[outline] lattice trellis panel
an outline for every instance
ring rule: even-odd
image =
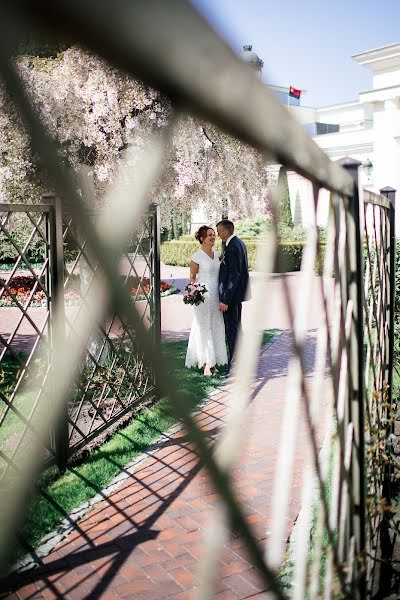
[[[375,581],[376,559],[380,557],[379,536],[383,510],[390,502],[390,480],[392,472],[391,451],[391,438],[395,416],[392,405],[393,333],[394,289],[394,210],[389,198],[370,193],[365,191],[363,207],[364,234],[364,284],[365,387],[366,391],[365,408],[366,493],[368,514],[367,545],[369,557],[367,579],[372,590]]]
[[[42,416],[50,399],[51,381],[51,366],[49,340],[51,336],[50,321],[54,291],[54,280],[52,276],[52,265],[51,244],[54,221],[54,207],[47,205],[33,206],[11,205],[0,205],[0,245],[9,262],[3,265],[8,267],[0,276],[0,377],[0,443],[2,451],[0,462],[0,477],[3,481],[12,472],[16,475],[15,467],[21,464],[34,438],[38,436]],[[43,458],[51,456],[51,444],[49,435],[47,447],[43,447]]]
[[[352,588],[358,588],[361,574],[357,558],[363,547],[362,527],[359,510],[362,493],[360,489],[360,471],[363,467],[363,457],[354,451],[354,445],[359,438],[360,423],[358,410],[354,406],[354,396],[359,401],[357,317],[358,306],[357,265],[357,213],[347,197],[331,193],[331,207],[326,244],[320,246],[317,225],[319,190],[314,188],[314,222],[309,230],[307,242],[303,254],[301,296],[294,297],[285,283],[285,301],[293,336],[293,354],[289,361],[286,404],[276,470],[271,531],[266,547],[266,559],[278,571],[285,564],[292,580],[293,598],[319,598],[351,593]],[[302,510],[297,527],[294,546],[286,555],[287,523],[289,512],[289,500],[293,493],[293,469],[305,435],[308,448],[302,478]],[[320,311],[320,325],[315,333],[315,356],[310,365],[309,349],[311,332],[308,323],[313,310]],[[318,274],[322,263],[322,273]]]
[[[81,377],[69,405],[69,446],[75,450],[85,444],[107,428],[136,404],[148,397],[154,387],[153,372],[144,366],[143,355],[135,331],[111,311],[104,321],[100,323],[87,341],[87,353],[82,362]],[[154,277],[155,264],[157,260],[156,211],[142,218],[121,258],[119,267],[121,279],[136,305],[146,329],[156,329],[155,318],[157,307],[156,296],[159,292]],[[72,259],[65,263],[64,283],[66,303],[66,344],[74,344],[75,324],[90,307],[87,301],[99,262],[90,255],[84,235],[69,218],[63,233],[66,255]],[[97,217],[93,215],[93,223]]]
[[[41,417],[51,399],[55,383],[52,376],[53,303],[56,295],[56,282],[63,279],[57,272],[59,263],[64,271],[64,298],[60,298],[59,307],[63,304],[65,317],[65,353],[74,341],[76,323],[90,307],[87,300],[99,263],[89,255],[85,238],[77,229],[70,218],[65,219],[61,247],[56,235],[56,217],[61,225],[61,205],[49,194],[50,204],[33,207],[25,205],[1,205],[1,244],[15,260],[0,279],[1,327],[0,336],[1,352],[0,356],[1,382],[0,438],[2,447],[1,476],[15,474],[34,436],[39,437]],[[154,388],[154,377],[150,368],[144,366],[142,351],[135,331],[111,311],[87,340],[87,354],[82,358],[80,382],[72,386],[65,424],[54,434],[50,434],[42,452],[44,463],[49,464],[55,460],[62,465],[68,456],[110,427],[136,404],[149,398]],[[120,261],[121,280],[127,288],[146,328],[153,331],[155,343],[159,337],[159,279],[155,278],[159,267],[157,207],[154,207],[138,224]]]

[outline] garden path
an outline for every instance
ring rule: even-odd
[[[290,297],[294,303],[302,292],[303,281],[301,272],[293,272],[285,274],[273,274],[268,281],[266,289],[264,310],[260,317],[260,329],[278,329],[283,330],[290,329],[290,323],[285,306],[285,283],[288,288]],[[189,335],[192,319],[192,307],[183,305],[181,295],[174,295],[162,299],[162,334],[165,339],[185,339]],[[313,284],[310,302],[311,309],[308,315],[308,326],[310,330],[318,328],[323,312],[319,290],[320,278],[315,276]],[[161,278],[169,283],[173,283],[177,287],[182,290],[187,282],[188,270],[187,268],[162,265]],[[250,301],[243,303],[243,326],[245,330],[247,322],[253,308],[253,303],[251,299]],[[254,273],[250,273],[250,284],[254,277]]]
[[[121,485],[86,514],[72,532],[44,559],[42,565],[9,582],[11,586],[8,598],[51,598],[116,600],[123,597],[144,600],[192,598],[197,584],[198,563],[203,551],[202,541],[209,516],[215,509],[218,499],[183,430],[179,427],[148,453],[143,462],[129,470],[128,476]],[[263,543],[267,543],[270,524],[272,488],[281,429],[283,425],[283,404],[286,396],[288,362],[291,352],[291,333],[286,331],[261,353],[250,405],[239,459],[233,471],[235,489],[254,534]],[[232,600],[247,598],[268,598],[266,587],[252,564],[242,540],[233,535],[222,551],[218,565],[218,583],[214,598]],[[217,439],[226,417],[228,400],[232,384],[229,380],[211,395],[197,413],[197,422],[212,439]],[[293,481],[287,515],[287,534],[291,531],[299,510],[303,467],[308,449],[305,422],[303,417],[299,422]],[[178,296],[163,299],[163,329],[165,337],[186,336],[190,324],[190,310],[186,310]],[[269,283],[265,313],[261,318],[263,327],[288,328],[282,298],[282,278],[277,276]],[[305,353],[308,385],[312,382],[316,338],[315,331],[320,315],[315,292],[310,318]],[[330,387],[328,378],[321,399],[321,416],[317,439],[322,442],[327,422]],[[299,275],[287,275],[291,293],[296,294],[300,291]],[[244,327],[251,305],[249,301],[244,314]],[[177,270],[171,272],[175,278],[185,273]]]

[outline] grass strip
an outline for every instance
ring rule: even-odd
[[[136,414],[130,423],[115,434],[99,448],[92,451],[81,464],[69,466],[64,474],[60,475],[55,467],[49,469],[43,474],[39,483],[40,491],[34,498],[22,528],[18,536],[21,541],[16,547],[13,562],[26,554],[27,550],[36,548],[44,536],[55,528],[72,510],[90,499],[103,488],[122,470],[125,465],[141,454],[163,433],[176,423],[176,419],[168,412],[166,399],[161,399],[153,405]],[[163,350],[173,363],[173,369],[176,380],[180,381],[182,391],[191,399],[193,408],[224,382],[219,376],[204,377],[201,370],[189,369],[184,367],[187,345],[187,341],[163,343]],[[262,341],[263,345],[270,343],[277,333],[277,329],[264,332]]]

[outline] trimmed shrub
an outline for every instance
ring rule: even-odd
[[[279,216],[279,221],[281,224],[290,228],[293,228],[293,221],[291,211],[291,206],[289,189],[288,184],[287,173],[285,168],[281,167],[278,177],[278,186],[280,186],[282,191],[282,195]]]
[[[7,230],[11,238],[21,251],[24,249],[25,245],[32,234],[33,226],[29,220],[28,216],[22,213],[14,213],[9,216],[7,224]],[[29,245],[26,251],[26,255],[29,261],[34,263],[38,263],[44,261],[45,251],[45,247],[44,240],[38,232],[35,232]],[[0,235],[0,263],[14,263],[19,254],[7,237],[5,233],[1,230]],[[40,226],[43,233],[45,227]]]
[[[182,241],[182,237],[180,240],[174,240],[161,244],[161,260],[164,264],[176,266],[187,266],[188,268],[192,256],[200,249],[200,244],[192,236],[188,236],[191,237],[191,241]],[[216,248],[220,253],[221,249],[221,244],[219,239],[216,244]]]
[[[175,241],[166,242],[161,245],[161,260],[164,264],[178,266],[188,267],[190,260],[193,255],[199,248],[198,242],[194,241]],[[302,254],[304,244],[303,242],[281,242],[279,246],[274,272],[300,271]],[[255,266],[257,242],[255,238],[241,238],[246,244],[248,254],[249,270],[254,270]],[[325,253],[325,245],[321,244],[321,252],[322,264]],[[322,265],[318,264],[315,269],[318,273],[322,272]],[[220,252],[221,246],[219,240],[215,247]]]
[[[274,271],[280,273],[295,271],[299,271],[301,267],[301,262],[303,250],[303,242],[288,242],[286,243],[279,243]]]
[[[304,243],[307,237],[307,229],[300,227],[293,228],[283,223],[279,223],[277,230],[277,234],[281,243],[300,242]]]

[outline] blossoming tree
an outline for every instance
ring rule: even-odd
[[[156,91],[129,77],[88,52],[76,47],[72,47],[51,58],[19,57],[17,61],[19,71],[50,133],[59,143],[61,156],[75,173],[83,174],[91,183],[96,203],[100,203],[106,188],[113,183],[126,148],[133,146],[139,155],[150,133],[161,132],[167,123],[171,110],[169,102]],[[264,161],[255,151],[209,124],[185,115],[176,123],[166,157],[163,174],[153,191],[153,200],[162,203],[162,222],[169,225],[172,213],[179,206],[178,213],[189,212],[202,205],[207,212],[218,210],[224,203],[233,219],[268,212],[267,173]],[[30,149],[29,140],[20,123],[11,102],[0,88],[0,125],[3,134],[0,143],[0,202],[37,202],[41,192],[50,187]]]
[[[167,163],[157,194],[164,199],[164,218],[166,222],[178,200],[180,210],[190,212],[196,208],[202,207],[205,215],[215,215],[219,218],[224,211],[232,218],[240,218],[269,213],[268,184],[267,169],[265,162],[257,152],[213,126],[188,116],[181,119],[175,128],[171,151],[167,159]]]

